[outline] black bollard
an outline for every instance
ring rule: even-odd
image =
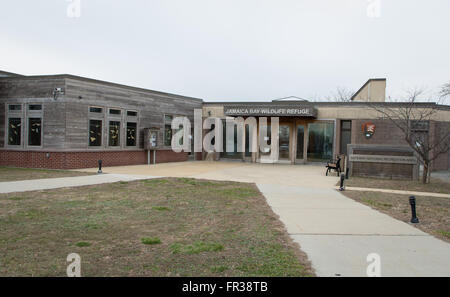
[[[342,191],[346,190],[345,189],[344,184],[345,176],[343,172],[340,176],[340,186],[339,190]]]
[[[416,200],[415,196],[410,196],[409,198],[409,202],[411,206],[411,210],[412,214],[411,223],[419,223],[419,220],[416,215]]]
[[[98,160],[98,164],[99,168],[98,170],[98,174],[102,174],[102,160]]]
[[[349,169],[347,166],[346,171],[345,179],[348,179],[349,177]]]

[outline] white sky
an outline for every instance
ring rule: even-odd
[[[196,97],[209,101],[264,101],[292,95],[312,100],[319,100],[329,95],[339,86],[356,91],[368,78],[387,77],[388,94],[396,98],[409,87],[425,87],[434,91],[450,79],[450,0],[379,0],[381,4],[380,18],[368,17],[367,6],[375,0],[155,0],[81,0],[81,17],[70,19],[67,15],[68,0],[0,0],[0,70],[30,75],[66,73],[156,90]]]

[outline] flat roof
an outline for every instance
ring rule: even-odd
[[[85,77],[68,74],[57,74],[53,75],[34,75],[26,76],[20,75],[0,77],[0,80],[17,79],[25,80],[30,79],[30,80],[35,79],[70,79],[92,83],[96,83],[105,85],[113,87],[117,87],[142,92],[150,92],[154,94],[165,96],[175,96],[184,99],[188,99],[203,102],[203,99],[192,97],[176,94],[148,89],[120,84],[101,80],[93,79]]]

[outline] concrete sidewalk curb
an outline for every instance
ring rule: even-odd
[[[158,176],[144,176],[116,174],[101,174],[97,175],[93,175],[72,177],[41,179],[17,181],[5,182],[0,182],[0,193],[5,194],[5,193],[24,192],[42,190],[71,187],[75,187],[117,182],[124,181],[130,181],[147,179],[162,178]]]
[[[435,197],[446,198],[450,198],[450,194],[438,193],[428,192],[408,191],[401,190],[383,189],[372,188],[354,187],[345,187],[345,190],[354,191],[366,191],[379,192],[395,194],[403,194],[407,195],[424,196]],[[339,186],[334,188],[339,189]]]

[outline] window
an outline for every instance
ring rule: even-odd
[[[102,140],[102,121],[100,120],[90,120],[89,123],[89,146],[101,146]]]
[[[41,139],[42,123],[41,118],[29,118],[28,125],[28,145],[31,146],[41,146]]]
[[[21,118],[9,118],[8,125],[8,144],[11,145],[20,145],[21,143]]]
[[[118,121],[110,121],[109,124],[109,146],[120,146],[120,122]]]
[[[109,112],[110,115],[119,115],[121,114],[121,110],[117,109],[110,109]]]
[[[95,113],[101,113],[103,112],[103,108],[99,107],[90,107],[89,110],[90,112]]]
[[[20,111],[22,110],[22,106],[19,104],[12,104],[8,106],[8,110],[11,111]]]
[[[329,160],[333,158],[333,152],[334,130],[334,123],[319,122],[317,123],[312,123],[308,125],[309,132],[308,153],[307,155],[308,161],[325,161]]]
[[[173,133],[172,130],[171,125],[173,118],[173,116],[171,115],[165,115],[165,121],[164,140],[164,145],[167,146],[171,146],[171,142]]]
[[[128,122],[127,125],[127,134],[126,145],[129,146],[136,146],[137,124],[138,123]]]
[[[137,111],[127,111],[127,116],[133,117],[137,117]]]
[[[344,120],[342,121],[341,122],[341,126],[340,153],[343,154],[347,155],[347,145],[351,143],[351,120]]]
[[[30,104],[28,107],[29,110],[32,111],[41,111],[42,109],[42,105],[38,104]]]

